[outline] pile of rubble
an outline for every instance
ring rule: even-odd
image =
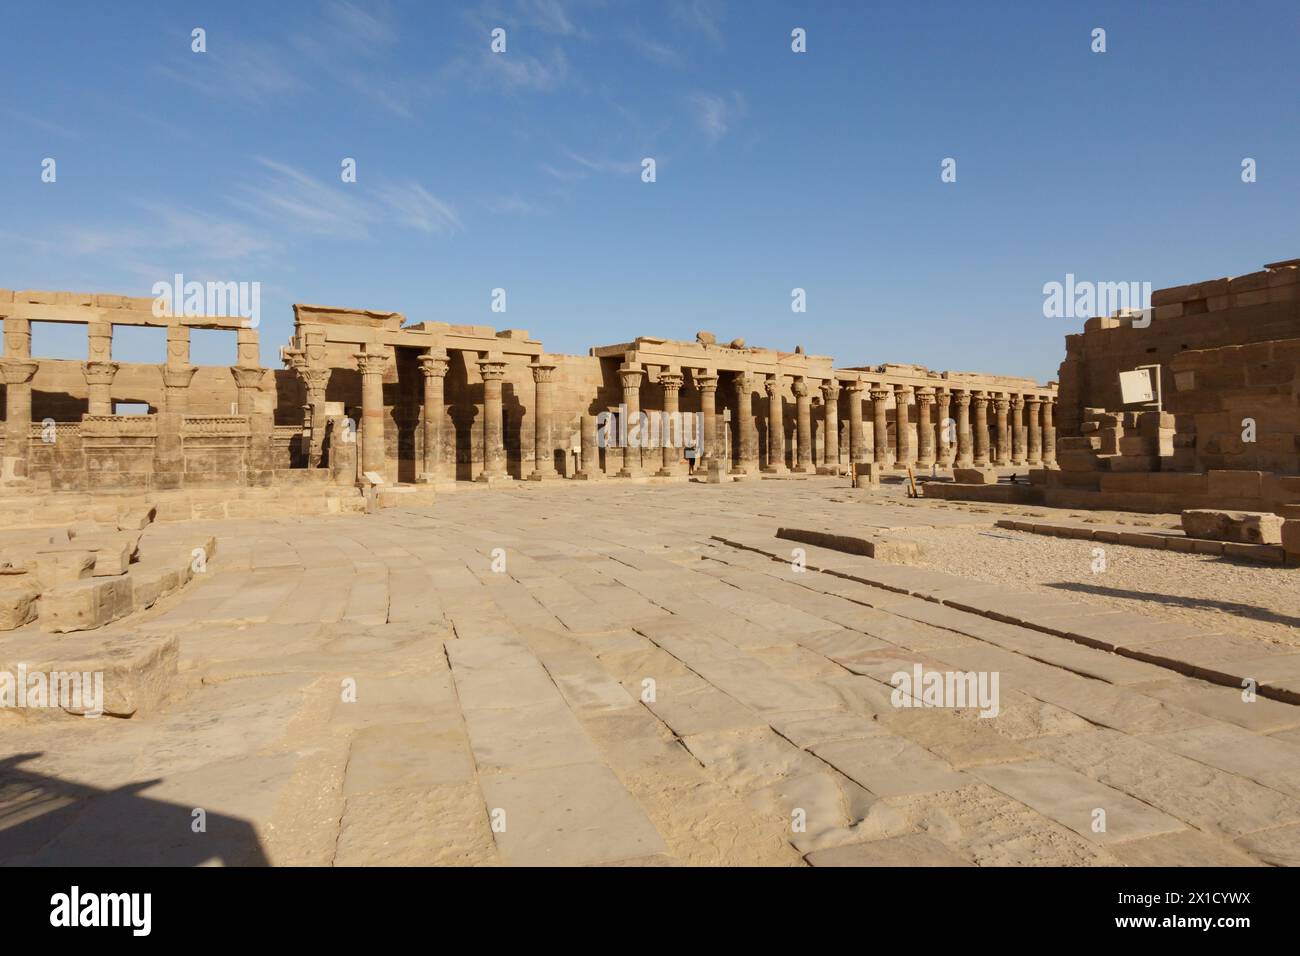
[[[152,527],[157,508],[147,505],[122,511],[113,522],[80,522],[70,525],[0,531],[0,631],[13,630],[38,621],[40,630],[57,633],[95,629],[152,606],[162,597],[185,586],[215,554],[216,542],[212,536],[185,526]]]

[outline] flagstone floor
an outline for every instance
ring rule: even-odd
[[[829,479],[631,486],[617,481],[455,491],[422,510],[387,509],[368,516],[205,523],[221,544],[203,579],[149,613],[103,631],[177,634],[181,643],[178,688],[164,707],[128,720],[0,716],[0,863],[847,865],[1289,865],[1300,863],[1300,706],[1195,679],[1173,668],[1102,651],[1027,626],[915,596],[907,581],[952,588],[938,570],[961,574],[972,592],[1062,616],[1050,585],[1087,582],[1066,595],[1090,620],[1211,631],[1186,640],[1268,652],[1286,681],[1300,655],[1286,640],[1300,571],[1112,547],[1117,577],[1090,572],[1083,543],[1003,533],[992,524],[1005,510],[903,499],[897,488],[862,496]],[[781,525],[913,537],[926,549],[918,566],[888,566],[889,588],[820,569],[880,564],[774,538]],[[895,673],[997,675],[996,716],[980,717],[978,707],[895,706]],[[1173,581],[1161,562],[1177,559],[1193,578]],[[1224,589],[1218,604],[1175,601]]]

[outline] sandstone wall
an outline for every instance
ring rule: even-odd
[[[1232,278],[1222,278],[1153,292],[1151,324],[1146,328],[1134,327],[1133,317],[1106,317],[1087,320],[1082,333],[1066,336],[1066,357],[1060,367],[1058,425],[1063,435],[1077,435],[1086,407],[1122,411],[1118,374],[1149,363],[1162,365],[1162,392],[1167,397],[1175,391],[1170,362],[1182,352],[1300,337],[1300,272],[1292,262],[1257,272]]]
[[[1184,351],[1169,362],[1175,388],[1166,401],[1168,409],[1175,414],[1180,432],[1194,432],[1196,469],[1247,469],[1300,474],[1300,337],[1245,345]]]

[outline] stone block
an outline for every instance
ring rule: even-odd
[[[42,588],[47,589],[59,585],[91,577],[96,563],[96,554],[92,551],[67,548],[63,548],[59,550],[38,552],[34,559],[34,572]]]
[[[1182,527],[1188,537],[1251,544],[1281,544],[1284,519],[1272,513],[1203,509],[1194,509],[1182,511]]]
[[[1300,558],[1300,516],[1294,519],[1288,518],[1284,520],[1281,535],[1281,544],[1289,560],[1293,557]]]
[[[1209,470],[1208,475],[1207,494],[1215,498],[1258,498],[1262,496],[1262,486],[1264,473],[1260,471],[1230,470]]]
[[[865,488],[878,487],[880,483],[881,469],[876,462],[858,462],[852,464],[853,488]]]
[[[83,580],[59,585],[44,592],[41,599],[40,612],[42,630],[59,633],[97,628],[130,614],[133,608],[132,583],[126,575],[116,577]]]
[[[36,619],[38,611],[39,590],[33,583],[19,580],[8,579],[5,584],[0,584],[0,630],[11,630],[22,626]]]
[[[141,531],[156,519],[157,511],[156,506],[149,505],[145,507],[126,510],[119,514],[116,521],[117,527],[120,531]]]
[[[724,463],[718,459],[710,459],[707,464],[707,469],[706,482],[713,484],[722,483],[725,479]]]
[[[954,468],[954,482],[961,484],[997,484],[998,478],[996,470],[991,468]]]

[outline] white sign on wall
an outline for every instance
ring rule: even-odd
[[[1152,377],[1152,370],[1148,368],[1142,368],[1120,373],[1120,385],[1123,404],[1128,405],[1153,402],[1155,398],[1155,392]]]

